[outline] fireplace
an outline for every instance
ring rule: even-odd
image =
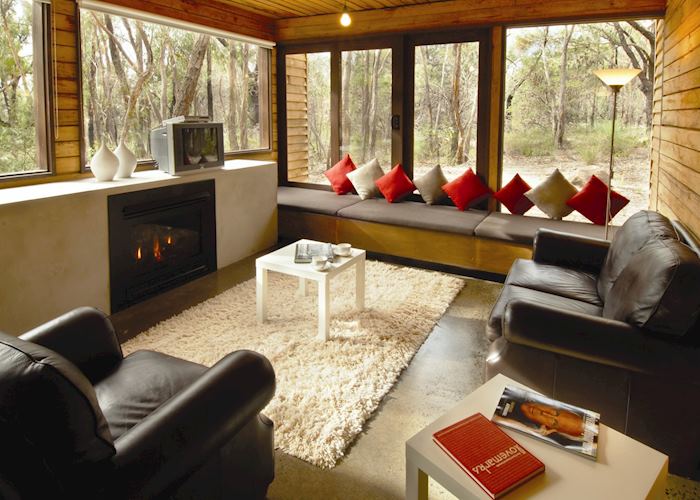
[[[213,180],[209,180],[108,196],[110,276],[111,309],[113,313],[159,293],[216,270],[216,260],[215,188]]]

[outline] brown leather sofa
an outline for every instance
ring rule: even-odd
[[[536,236],[533,247],[533,260],[518,260],[513,264],[487,324],[487,335],[491,341],[486,368],[487,379],[500,372],[552,397],[601,412],[602,422],[670,456],[670,472],[700,479],[700,281],[700,250],[698,244],[682,226],[653,211],[643,211],[634,215],[618,230],[612,243],[570,234],[541,230]]]
[[[260,413],[275,393],[275,375],[267,358],[247,350],[229,354],[210,368],[155,352],[137,351],[124,358],[110,321],[97,309],[79,308],[17,338],[0,332],[0,499],[87,498],[264,498],[274,475],[273,424]]]

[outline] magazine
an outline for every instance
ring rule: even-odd
[[[329,262],[333,262],[333,245],[330,243],[296,243],[294,263],[309,263],[312,261],[312,257],[319,255],[327,257]]]
[[[511,386],[506,386],[491,420],[499,425],[519,431],[593,460],[597,459],[597,454],[600,414],[549,398],[538,393]]]

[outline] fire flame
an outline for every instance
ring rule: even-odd
[[[172,237],[171,235],[168,235],[166,241],[166,242],[168,245],[172,245],[173,242]]]
[[[139,246],[137,250],[136,255],[137,260],[141,260],[142,258],[142,250],[140,246]]]
[[[156,261],[159,262],[162,260],[162,255],[160,243],[159,239],[156,237],[154,240],[153,251],[153,255]]]

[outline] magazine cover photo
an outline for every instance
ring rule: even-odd
[[[504,390],[493,416],[492,421],[499,425],[519,431],[545,441],[553,445],[582,455],[588,458],[595,460],[597,456],[597,449],[600,417],[598,413],[548,398],[540,394],[514,387],[508,385]]]

